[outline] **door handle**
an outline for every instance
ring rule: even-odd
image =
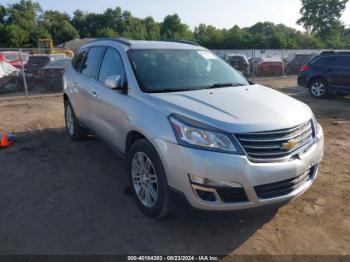
[[[97,93],[94,91],[90,91],[90,95],[93,97],[97,98]]]
[[[73,82],[72,85],[73,88],[76,88],[78,86],[76,82]]]

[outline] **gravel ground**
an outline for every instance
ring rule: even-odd
[[[268,209],[246,212],[238,212],[229,217],[221,218],[193,218],[173,216],[161,221],[154,221],[143,216],[137,208],[128,190],[123,160],[111,152],[108,148],[95,138],[73,144],[67,137],[64,129],[62,96],[49,96],[26,99],[20,98],[8,98],[0,100],[0,130],[17,132],[18,140],[14,146],[0,151],[0,254],[181,254],[209,254],[228,255],[232,254],[291,255],[350,255],[350,98],[313,99],[302,89],[295,87],[295,79],[261,80],[261,82],[301,100],[311,106],[324,129],[326,140],[325,158],[321,165],[318,178],[313,186],[301,197],[278,209]]]

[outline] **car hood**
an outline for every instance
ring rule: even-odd
[[[208,90],[199,90],[182,92],[164,93],[154,93],[149,95],[154,105],[166,111],[167,114],[178,114],[209,125],[230,132],[240,133],[251,132],[276,130],[293,127],[312,119],[312,113],[308,106],[295,99],[281,93],[270,88],[259,85],[251,85],[249,86],[244,86],[214,89]]]

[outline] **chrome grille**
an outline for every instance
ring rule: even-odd
[[[240,134],[235,134],[249,158],[253,161],[258,162],[266,162],[287,160],[302,152],[307,150],[314,142],[315,134],[312,120],[293,128],[264,132],[259,132]]]

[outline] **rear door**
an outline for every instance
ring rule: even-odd
[[[78,115],[79,120],[83,122],[87,126],[92,129],[94,125],[94,118],[96,114],[92,108],[92,104],[96,98],[96,94],[95,87],[97,82],[96,79],[98,71],[103,55],[105,51],[105,47],[92,47],[82,51],[83,59],[81,64],[78,69],[78,73],[74,78],[72,82],[72,89],[77,93],[76,98],[76,106],[73,105],[74,109]]]
[[[331,84],[336,91],[341,92],[349,92],[350,90],[350,56],[344,55],[340,56],[329,57],[329,64],[330,66],[328,70],[329,70],[331,77]]]
[[[87,48],[78,51],[72,60],[71,65],[66,73],[66,83],[69,91],[70,101],[72,104],[75,113],[79,120],[85,123],[87,106],[85,101],[87,101],[83,98],[85,91],[80,87],[82,81],[81,68],[88,50]]]

